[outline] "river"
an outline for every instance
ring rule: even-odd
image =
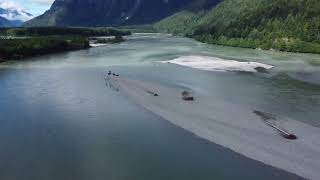
[[[143,81],[156,82],[170,86],[189,88],[206,95],[230,103],[274,113],[297,120],[315,127],[320,127],[320,55],[286,53],[227,47],[207,45],[190,39],[161,34],[134,34],[125,43],[103,46],[84,50],[38,57],[23,61],[13,61],[0,64],[0,179],[46,179],[50,180],[89,179],[206,179],[301,179],[301,177],[245,157],[219,145],[212,143],[174,125],[141,107],[125,96],[106,87],[104,79],[107,71],[112,70],[124,76]],[[241,61],[254,61],[276,66],[268,73],[210,72],[160,62],[187,55],[208,56]],[[228,114],[228,106],[224,112]]]

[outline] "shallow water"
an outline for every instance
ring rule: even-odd
[[[149,81],[154,81],[169,85],[194,89],[203,94],[232,103],[264,110],[320,127],[320,121],[316,118],[320,117],[320,66],[314,66],[309,62],[320,61],[320,55],[282,53],[204,45],[189,39],[174,37],[167,35],[134,35],[125,43],[94,48],[87,50],[37,57],[24,62],[8,62],[0,65],[0,168],[0,179],[7,179],[206,179],[300,179],[291,174],[244,157],[222,147],[198,138],[137,106],[121,94],[106,88],[104,81],[104,74],[109,69],[118,72],[122,76]],[[204,55],[244,61],[256,61],[277,66],[270,74],[208,72],[167,64],[158,63],[158,61],[170,60],[183,55]]]

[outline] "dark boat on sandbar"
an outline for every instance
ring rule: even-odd
[[[293,140],[297,139],[297,136],[289,132],[283,128],[282,129],[279,125],[278,127],[275,122],[278,119],[272,114],[270,114],[265,112],[254,110],[253,112],[263,120],[265,124],[273,128],[278,131],[281,136],[287,139]]]
[[[182,94],[182,99],[186,101],[194,101],[194,98],[191,92],[187,91],[183,91]]]

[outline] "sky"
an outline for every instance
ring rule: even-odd
[[[35,16],[37,16],[49,9],[54,0],[0,0],[0,7],[2,7],[6,8],[11,7],[20,8],[27,11]]]

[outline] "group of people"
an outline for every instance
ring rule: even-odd
[[[106,87],[107,86],[108,88],[108,83],[110,88],[116,90],[114,91],[119,91],[119,88],[114,86],[113,84],[112,86],[112,78],[109,76],[119,77],[119,74],[114,73],[110,71],[109,70],[107,74],[109,75],[105,78]]]
[[[119,77],[119,74],[117,74],[113,72],[113,74],[109,69],[108,74],[109,76],[113,75],[114,76]]]

